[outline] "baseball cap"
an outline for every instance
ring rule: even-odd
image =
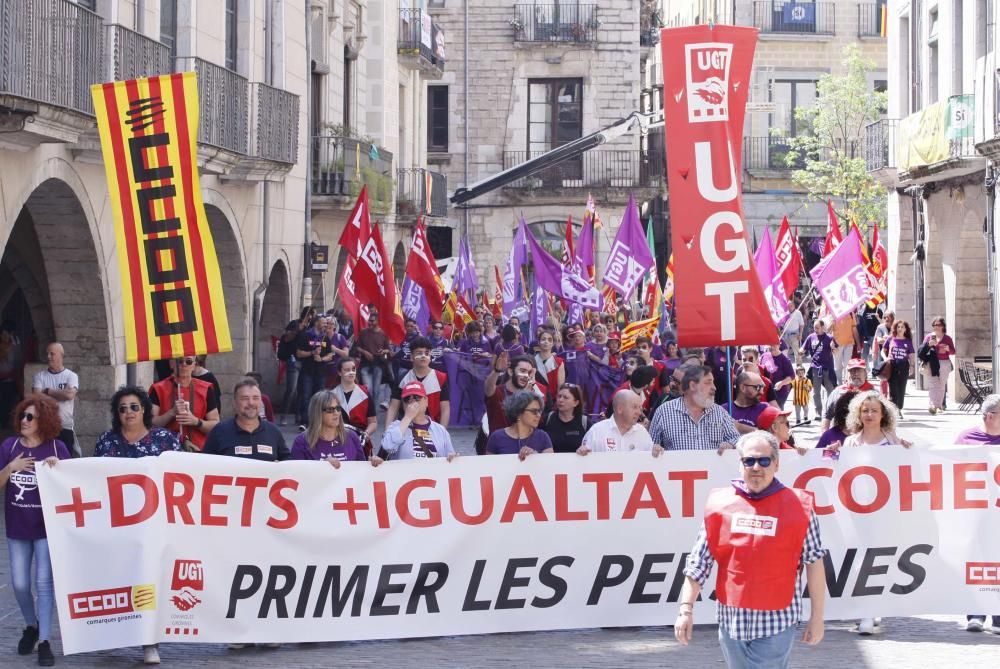
[[[866,369],[866,364],[864,360],[859,358],[852,358],[847,364],[847,370],[856,369]]]
[[[616,331],[615,331],[608,333],[608,339],[612,339],[620,341],[621,340],[621,336],[620,332]]]
[[[776,418],[783,415],[786,416],[792,413],[789,411],[784,411],[772,406],[767,406],[758,417],[756,421],[757,428],[764,430],[769,430]]]
[[[418,381],[413,381],[408,383],[402,388],[401,395],[402,398],[412,396],[427,397],[426,391],[422,383]]]

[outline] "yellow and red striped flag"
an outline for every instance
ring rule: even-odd
[[[204,208],[197,169],[198,92],[195,72],[185,72],[142,79],[98,84],[91,86],[113,214],[121,278],[127,362],[136,362],[229,351],[232,347],[218,261]]]
[[[622,331],[621,336],[621,352],[627,351],[634,347],[638,337],[643,336],[652,339],[660,319],[659,314],[654,317],[629,323]]]

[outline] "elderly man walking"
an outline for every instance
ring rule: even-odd
[[[741,478],[734,479],[729,487],[713,490],[708,497],[703,524],[684,569],[685,579],[674,629],[677,640],[684,646],[692,639],[694,604],[716,561],[719,565],[716,583],[718,634],[723,655],[730,669],[774,669],[788,667],[797,623],[802,613],[802,592],[798,578],[805,567],[811,606],[810,616],[802,640],[812,646],[823,640],[825,591],[824,555],[812,493],[784,486],[775,476],[779,465],[779,443],[771,433],[756,431],[743,435],[737,444]]]

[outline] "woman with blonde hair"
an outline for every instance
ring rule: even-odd
[[[330,390],[322,390],[311,397],[308,406],[308,414],[309,424],[307,430],[296,436],[291,448],[291,458],[301,460],[325,461],[338,469],[342,461],[368,461],[374,466],[381,464],[382,460],[376,456],[366,457],[360,438],[355,430],[346,428],[346,414],[341,407],[335,393]]]
[[[849,435],[844,443],[844,447],[867,446],[900,445],[907,447],[911,444],[900,438],[895,431],[898,419],[897,411],[894,405],[877,391],[871,390],[857,394],[850,403],[846,422],[846,430]]]

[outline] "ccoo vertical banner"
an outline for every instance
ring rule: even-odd
[[[726,26],[698,26],[661,30],[662,59],[671,66],[664,68],[664,90],[665,131],[675,276],[675,294],[680,346],[755,344],[775,343],[778,337],[753,265],[742,213],[741,176],[741,142],[757,29]]]
[[[98,84],[91,86],[114,219],[122,286],[127,362],[137,362],[232,350],[219,266],[202,199],[197,169],[198,89],[193,71],[133,80]]]

